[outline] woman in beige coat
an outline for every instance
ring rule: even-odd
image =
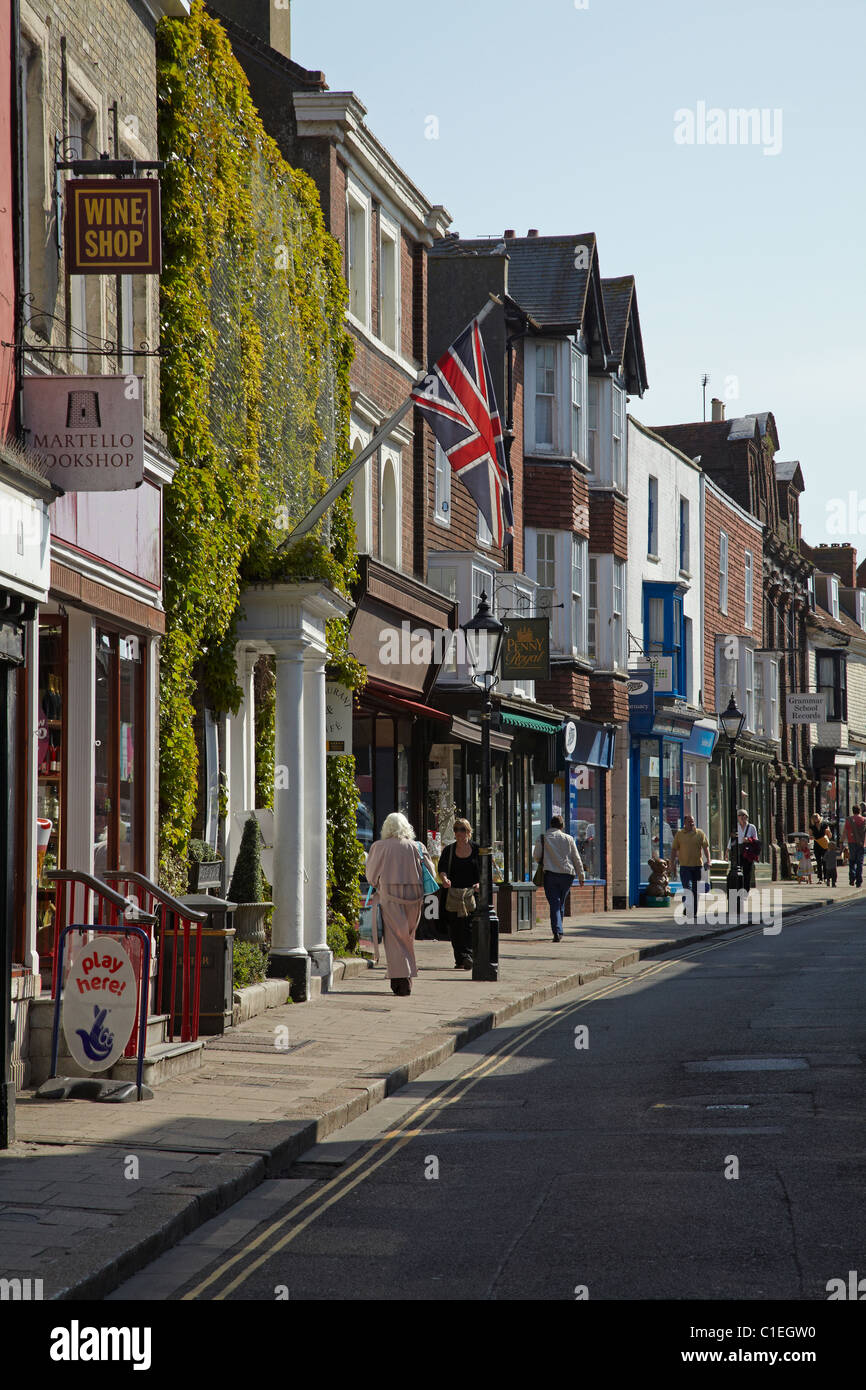
[[[435,875],[435,868],[428,852],[416,842],[413,828],[401,813],[393,813],[384,820],[380,839],[371,845],[366,862],[366,878],[376,893],[372,908],[381,907],[387,965],[386,977],[390,979],[392,991],[399,996],[411,994],[411,978],[418,974],[414,950],[414,939],[425,894],[421,869],[422,859],[431,874]]]

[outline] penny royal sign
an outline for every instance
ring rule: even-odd
[[[28,448],[40,459],[46,479],[67,491],[119,491],[138,487],[144,478],[144,434],[142,378],[138,376],[73,376],[26,377],[22,382],[22,414]]]
[[[80,947],[68,974],[62,1003],[62,1024],[69,1052],[81,1068],[93,1072],[107,1070],[123,1054],[135,1022],[138,987],[129,956],[118,938],[101,936]]]

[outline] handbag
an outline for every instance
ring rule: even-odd
[[[474,892],[469,889],[449,887],[446,892],[446,911],[462,918],[467,917],[476,911],[476,900]]]
[[[543,887],[544,883],[544,834],[541,838],[542,856],[537,868],[533,876],[533,882],[536,887]]]
[[[421,880],[423,891],[425,896],[432,894],[438,894],[440,889],[440,885],[435,877],[426,866],[423,856],[423,849],[419,842],[415,842],[415,847],[418,851],[421,871]]]
[[[815,843],[819,848],[824,849],[828,848],[830,842],[829,838],[826,834],[815,840]]]
[[[760,858],[761,848],[760,840],[754,837],[750,837],[742,842],[741,849],[742,858],[749,863],[755,863]]]

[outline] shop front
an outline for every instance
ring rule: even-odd
[[[39,842],[39,862],[32,856],[17,885],[16,919],[19,924],[19,949],[47,981],[50,977],[55,935],[55,889],[46,876],[53,868],[99,876],[107,869],[126,868],[155,879],[157,858],[158,734],[158,642],[165,629],[162,595],[162,490],[174,478],[175,464],[156,441],[139,431],[143,460],[141,484],[121,491],[69,490],[50,507],[51,557],[49,594],[39,613],[38,630],[27,657],[23,685],[34,728],[30,775]],[[30,403],[29,426],[37,436],[40,426],[38,408]]]
[[[21,888],[28,878],[35,879],[40,837],[35,781],[28,752],[35,745],[36,719],[28,693],[26,671],[35,649],[39,605],[47,599],[50,561],[49,504],[58,495],[15,450],[0,444],[0,637],[0,915],[0,977],[12,992],[5,1006],[0,1045],[0,1148],[14,1137],[14,1090],[27,1082],[22,1050],[30,1001],[38,991],[33,944],[25,930],[26,895]]]
[[[641,905],[650,878],[650,859],[670,860],[674,835],[688,813],[707,834],[713,857],[719,857],[713,842],[712,825],[721,808],[720,791],[710,776],[710,761],[719,734],[714,721],[683,710],[661,709],[631,715],[630,725],[631,739],[629,860],[629,905]]]
[[[427,771],[433,744],[451,741],[449,714],[437,708],[432,696],[456,624],[457,606],[438,592],[368,556],[362,556],[348,643],[352,654],[367,668],[368,678],[353,715],[352,744],[359,797],[357,834],[366,852],[380,833],[383,820],[394,811],[407,815],[420,837],[429,833]]]
[[[818,746],[813,750],[814,770],[818,791],[817,808],[822,816],[829,822],[834,840],[839,842],[844,822],[855,802],[862,800],[860,789],[862,781],[858,774],[862,773],[862,763],[858,763],[858,754],[854,748],[837,749]]]

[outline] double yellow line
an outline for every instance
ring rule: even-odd
[[[183,1296],[182,1301],[196,1300],[236,1266],[268,1242],[288,1225],[290,1229],[240,1271],[212,1298],[216,1301],[225,1299],[329,1209],[394,1156],[412,1139],[420,1135],[443,1106],[458,1103],[472,1087],[488,1077],[551,1028],[560,1024],[589,1003],[603,998],[622,988],[648,979],[685,961],[762,933],[760,928],[694,948],[642,970],[636,975],[615,980],[588,994],[571,1006],[531,1025],[512,1043],[506,1043],[501,1051],[484,1059],[422,1103],[395,1129],[387,1132],[368,1150],[346,1168],[272,1224]]]

